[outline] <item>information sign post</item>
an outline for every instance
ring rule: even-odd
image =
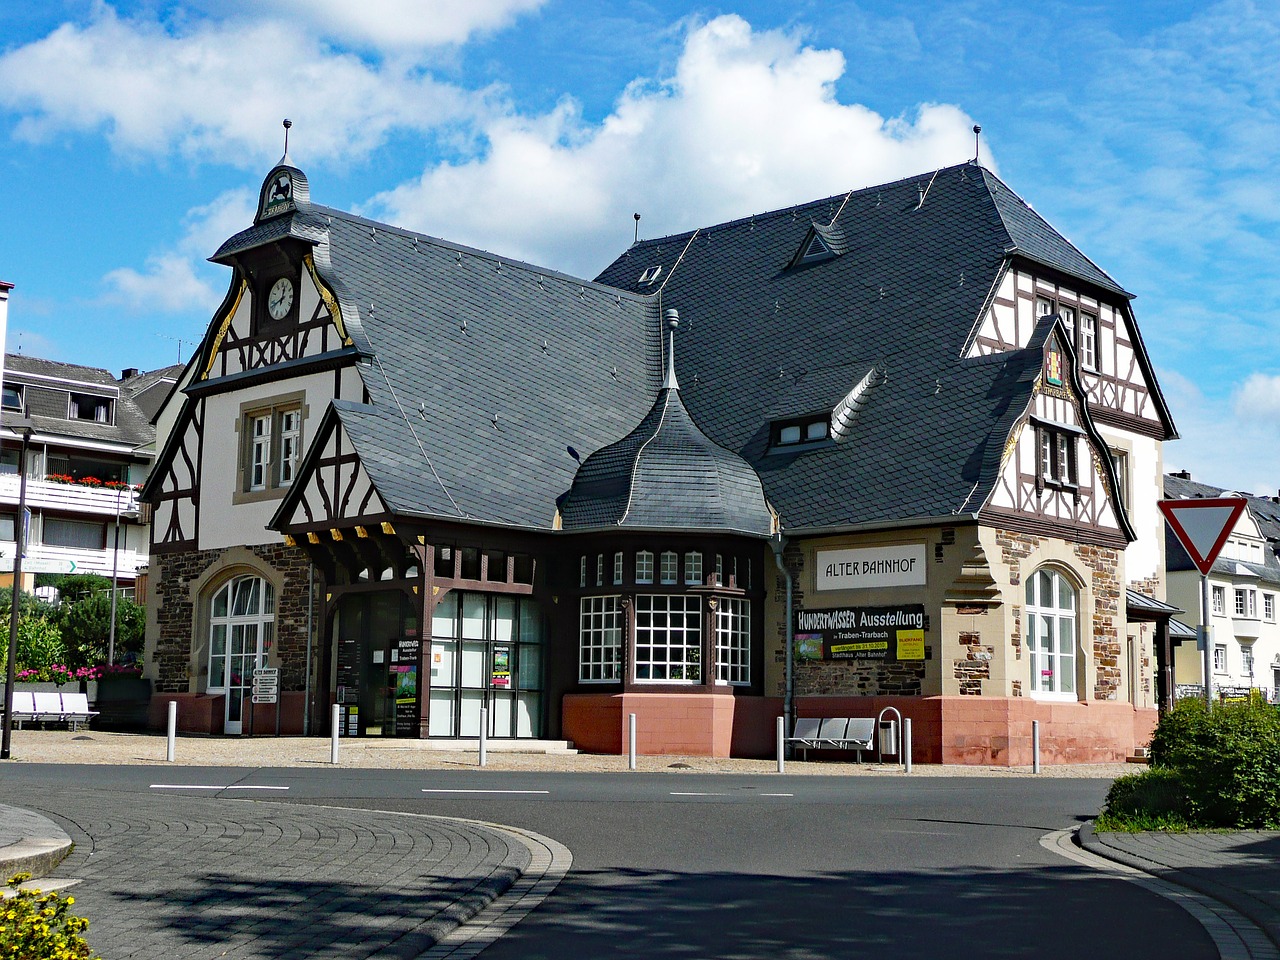
[[[1198,643],[1202,652],[1203,689],[1206,705],[1211,705],[1213,698],[1212,682],[1213,652],[1210,638],[1209,621],[1211,609],[1208,576],[1215,561],[1246,505],[1246,499],[1239,497],[1223,498],[1198,498],[1161,501],[1157,504],[1173,532],[1201,574],[1201,611]]]

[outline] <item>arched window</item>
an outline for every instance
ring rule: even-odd
[[[1027,645],[1029,656],[1031,695],[1036,696],[1074,698],[1076,693],[1076,657],[1078,630],[1077,623],[1078,593],[1065,575],[1051,568],[1041,568],[1029,578],[1026,585]]]
[[[242,575],[229,580],[213,597],[210,608],[210,644],[208,690],[226,691],[225,733],[239,733],[244,701],[252,685],[253,670],[264,665],[274,642],[275,599],[273,587],[264,579],[251,575]]]

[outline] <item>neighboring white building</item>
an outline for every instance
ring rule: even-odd
[[[1276,619],[1280,600],[1280,499],[1234,492],[1192,481],[1189,471],[1164,476],[1165,499],[1245,496],[1247,504],[1209,575],[1212,683],[1218,696],[1242,696],[1250,689],[1259,689],[1273,702],[1280,702],[1280,622]],[[1200,624],[1201,595],[1200,574],[1172,533],[1167,536],[1167,600],[1186,612],[1180,618],[1192,627]],[[1178,696],[1201,696],[1203,687],[1203,654],[1189,638],[1174,647],[1174,679]]]
[[[138,513],[137,490],[149,473],[154,457],[154,428],[150,422],[182,370],[178,366],[146,373],[133,369],[124,371],[119,379],[102,369],[11,354],[4,357],[0,446],[0,582],[10,582],[20,489],[19,462],[21,441],[17,428],[24,420],[32,427],[26,462],[26,503],[31,515],[23,572],[32,574],[74,563],[74,572],[115,576],[127,593],[147,560],[148,528]],[[115,524],[120,516],[118,540]]]

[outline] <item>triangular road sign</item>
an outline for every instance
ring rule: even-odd
[[[1244,497],[1225,498],[1198,498],[1158,501],[1158,506],[1176,536],[1202,574],[1207,575],[1246,505]]]

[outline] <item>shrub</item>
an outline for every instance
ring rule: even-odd
[[[70,914],[67,909],[74,904],[74,897],[61,898],[57,893],[18,889],[19,885],[30,878],[29,873],[18,873],[8,880],[13,896],[0,902],[0,960],[44,960],[54,958],[58,960],[95,960],[96,956],[81,935],[87,930],[88,921]]]
[[[1151,745],[1152,766],[1175,771],[1185,791],[1187,817],[1195,826],[1274,829],[1280,827],[1280,711],[1256,696],[1247,702],[1218,704],[1209,709],[1201,700],[1183,699],[1161,718]]]
[[[42,617],[22,615],[19,620],[15,669],[41,669],[65,662],[66,647],[56,626]],[[10,622],[8,617],[0,618],[0,666],[7,664]]]
[[[1097,829],[1126,831],[1147,830],[1184,830],[1188,827],[1185,789],[1178,771],[1167,768],[1153,768],[1142,772],[1123,776],[1114,781],[1108,792],[1103,811],[1097,821]]]

